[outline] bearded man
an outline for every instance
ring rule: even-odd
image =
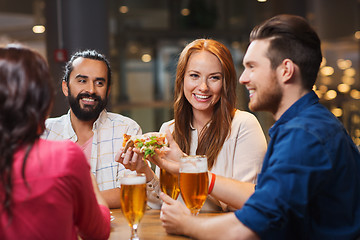
[[[140,126],[133,120],[122,115],[108,112],[105,110],[110,92],[111,80],[111,71],[109,63],[105,56],[93,50],[87,50],[75,53],[65,67],[65,72],[62,83],[62,90],[70,105],[70,109],[67,114],[56,118],[51,118],[46,120],[46,129],[42,137],[51,140],[70,140],[77,143],[82,149],[87,158],[102,194],[110,208],[115,208],[120,207],[120,178],[129,170],[125,170],[124,166],[114,161],[117,153],[122,146],[123,138],[123,134],[133,135],[137,135],[142,133]]]

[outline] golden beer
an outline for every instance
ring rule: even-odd
[[[143,216],[146,209],[147,196],[146,193],[146,180],[145,176],[139,177],[135,175],[131,177],[125,177],[121,180],[120,199],[122,212],[128,221],[130,227],[136,226],[136,228]]]
[[[168,172],[164,169],[160,169],[160,183],[161,191],[165,193],[175,200],[177,199],[180,192],[179,183],[179,179],[178,175],[175,175]]]
[[[181,194],[185,204],[191,211],[191,212],[200,210],[205,202],[208,192],[208,174],[207,172],[204,172],[200,173],[180,173],[180,184]]]
[[[197,215],[205,202],[208,192],[208,182],[209,182],[207,170],[207,157],[202,155],[198,155],[192,156],[181,157],[180,168],[180,179],[179,183],[182,197],[186,205],[190,210],[193,215]]]

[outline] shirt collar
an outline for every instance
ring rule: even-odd
[[[278,121],[276,121],[274,125],[269,129],[269,134],[271,138],[273,136],[272,135],[280,125],[281,125],[296,117],[300,111],[301,112],[304,109],[311,105],[315,104],[319,102],[319,98],[318,97],[313,90],[309,92],[295,102],[292,106],[285,111]]]
[[[93,130],[97,129],[100,126],[106,121],[107,117],[107,112],[105,108],[99,115],[99,116],[95,122],[94,122],[93,126]]]
[[[106,121],[107,117],[107,111],[104,109],[99,115],[99,116],[95,122],[93,124],[93,130],[97,129],[100,126]],[[67,114],[67,122],[69,123],[68,126],[68,131],[67,129],[70,138],[75,138],[76,141],[77,139],[77,137],[75,132],[72,127],[71,121],[70,108]]]

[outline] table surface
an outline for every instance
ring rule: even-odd
[[[162,227],[160,219],[160,210],[155,210],[151,209],[146,211],[138,227],[138,233],[140,240],[155,240],[153,239],[162,240],[185,239],[189,239],[188,237],[182,236],[171,235],[167,234],[164,228]],[[111,209],[112,214],[115,218],[111,223],[111,231],[109,239],[112,240],[128,240],[130,237],[130,233],[131,231],[127,221],[123,215],[120,209]],[[199,216],[204,217],[209,217],[221,214],[222,213],[200,213]]]

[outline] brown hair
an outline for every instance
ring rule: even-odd
[[[191,134],[190,124],[193,116],[191,104],[187,100],[184,94],[184,77],[189,58],[193,52],[207,51],[216,56],[221,64],[223,73],[223,85],[219,101],[215,104],[213,114],[208,127],[206,124],[199,135],[199,142],[196,154],[205,154],[208,159],[208,168],[211,169],[214,164],[217,157],[225,140],[230,133],[232,120],[235,112],[236,96],[236,73],[230,51],[220,42],[210,39],[197,39],[186,46],[181,53],[178,63],[177,68],[175,84],[174,103],[174,109],[175,129],[173,133],[175,139],[182,151],[188,154],[190,150]]]
[[[320,65],[322,60],[321,45],[320,39],[316,33],[307,22],[305,19],[299,16],[289,15],[283,15],[276,16],[255,27],[250,35],[250,41],[265,39],[270,39],[270,44],[268,50],[267,57],[270,59],[272,68],[275,69],[285,59],[291,59],[294,63],[298,65],[301,73],[303,87],[306,89],[311,90],[316,80]]]
[[[22,168],[22,176],[25,180],[25,166],[27,157],[34,143],[40,136],[45,127],[45,120],[52,104],[54,94],[52,83],[48,66],[44,58],[39,54],[31,50],[23,48],[19,46],[10,45],[5,48],[0,48],[0,185],[3,192],[0,196],[0,202],[4,207],[5,211],[11,216],[12,186],[12,175],[13,155],[20,147],[24,147],[26,151]]]

